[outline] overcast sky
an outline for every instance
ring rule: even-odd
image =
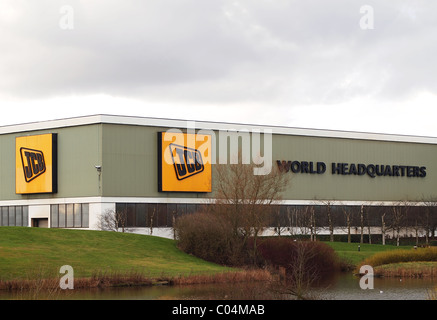
[[[108,114],[277,125],[299,127],[436,136],[437,96],[437,1],[423,0],[370,1],[364,0],[307,0],[303,1],[281,0],[214,1],[188,0],[97,0],[88,1],[0,0],[0,87],[1,125],[103,113]]]

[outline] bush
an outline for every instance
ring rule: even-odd
[[[259,240],[258,249],[260,256],[264,259],[266,263],[275,267],[283,267],[289,274],[300,265],[310,274],[319,276],[339,270],[340,266],[338,257],[334,250],[329,245],[320,242],[304,241],[295,241],[290,238],[278,237],[280,238],[268,238]]]
[[[236,266],[246,264],[247,255],[242,242],[238,235],[234,234],[232,227],[228,221],[220,216],[212,213],[195,213],[180,217],[176,220],[175,229],[178,242],[178,247],[185,252],[208,261],[224,265],[229,265]]]
[[[369,265],[373,267],[393,263],[407,262],[422,261],[437,261],[437,248],[433,247],[428,248],[422,248],[406,250],[401,249],[397,250],[387,251],[377,253],[364,261],[361,265]]]

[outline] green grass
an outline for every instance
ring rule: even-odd
[[[431,248],[406,249],[394,251],[379,252],[368,258],[362,263],[367,264],[374,266],[378,266],[388,264],[407,262],[416,262],[433,261],[437,261],[437,247],[429,247]]]
[[[31,228],[27,227],[0,227],[0,280],[30,279],[40,274],[60,275],[59,270],[62,265],[69,265],[73,267],[75,277],[88,277],[99,272],[106,272],[111,273],[136,271],[152,277],[163,276],[174,276],[191,274],[224,272],[230,269],[197,258],[179,251],[174,240],[151,236],[103,231]]]
[[[331,246],[337,253],[340,259],[352,265],[356,266],[363,262],[366,259],[372,256],[377,253],[387,251],[403,249],[409,249],[413,247],[409,246],[399,246],[375,244],[366,244],[339,242],[324,242]],[[360,246],[360,251],[358,251],[358,246]]]

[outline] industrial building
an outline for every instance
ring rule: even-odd
[[[195,211],[214,197],[214,163],[232,162],[233,151],[245,152],[259,159],[260,171],[253,174],[266,174],[274,165],[293,177],[291,183],[284,193],[281,207],[324,203],[328,201],[334,205],[390,206],[404,200],[420,205],[427,199],[437,198],[437,137],[426,137],[254,125],[107,115],[94,115],[4,126],[0,127],[0,226],[30,226],[39,227],[97,229],[98,220],[103,212],[127,211],[127,226],[142,232],[169,236],[175,216]]]

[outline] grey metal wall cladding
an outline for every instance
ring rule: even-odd
[[[101,196],[111,197],[202,198],[214,196],[210,193],[173,193],[158,192],[158,175],[157,132],[169,129],[150,126],[100,123],[10,134],[0,134],[0,200],[13,200]],[[426,198],[437,196],[437,144],[396,142],[287,135],[274,134],[272,140],[272,160],[275,167],[277,161],[305,163],[306,168],[316,168],[318,162],[326,164],[325,173],[307,173],[287,171],[291,178],[291,184],[282,198],[288,200],[389,201],[407,200],[420,201]],[[15,195],[15,137],[53,132],[58,134],[58,193],[51,194]],[[354,164],[389,166],[391,171],[396,166],[425,167],[426,177],[414,177],[391,175],[370,177],[366,174],[332,174],[332,163],[348,163],[348,169]],[[216,134],[217,144],[216,156],[219,151],[219,134]],[[102,168],[100,175],[96,168],[99,164]]]
[[[283,198],[289,200],[388,201],[410,200],[419,201],[432,196],[437,196],[437,145],[428,144],[349,139],[283,135],[273,135],[272,160],[275,167],[277,160],[305,162],[316,167],[317,162],[323,162],[326,166],[326,170],[323,174],[311,173],[293,173],[290,169],[291,182]],[[103,169],[102,173],[103,189],[103,196],[142,197],[209,197],[213,194],[191,193],[166,193],[158,192],[157,183],[157,132],[167,130],[165,128],[109,124],[103,124]],[[378,171],[387,166],[403,166],[426,167],[426,177],[389,176],[375,176],[352,174],[332,174],[332,163],[378,165]],[[219,143],[219,134],[216,135],[218,149]]]
[[[432,196],[437,198],[437,145],[409,143],[327,138],[280,136],[275,136],[273,140],[273,160],[292,160],[314,162],[324,162],[327,168],[325,174],[292,173],[292,183],[283,197],[289,199],[350,200],[393,201],[406,200],[419,201]],[[339,163],[346,163],[350,169],[352,164],[374,165],[380,171],[387,166],[390,166],[385,175],[369,174],[360,175],[350,170],[345,170],[346,174],[332,173],[332,163],[336,163],[336,169]],[[407,173],[399,169],[399,176],[392,172],[393,166],[425,167],[426,177],[420,177],[420,175],[408,177]]]
[[[42,130],[0,135],[0,175],[1,179],[0,186],[0,200],[12,200],[35,199],[92,196],[96,196],[100,195],[98,176],[95,166],[101,163],[101,124],[89,125]],[[15,194],[15,137],[29,135],[43,134],[44,133],[58,133],[58,192],[54,194],[43,194],[21,195]]]

